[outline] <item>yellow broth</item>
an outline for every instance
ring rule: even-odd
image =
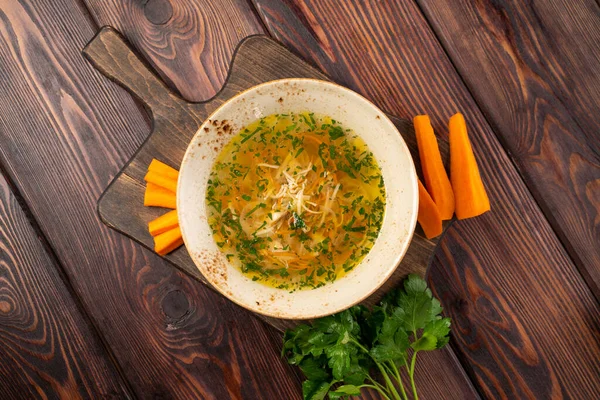
[[[223,251],[230,262],[254,280],[278,288],[290,290],[318,287],[339,278],[359,264],[372,247],[380,231],[385,209],[385,189],[381,171],[373,155],[360,137],[331,118],[311,113],[269,115],[254,122],[243,129],[222,149],[214,164],[209,178],[206,198],[209,224],[218,247]]]

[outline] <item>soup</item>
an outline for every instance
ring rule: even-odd
[[[350,129],[344,129],[338,121],[312,113],[295,113],[266,116],[248,125],[223,148],[213,165],[208,182],[206,199],[209,225],[217,244],[230,262],[253,280],[278,288],[289,290],[316,288],[339,278],[359,264],[372,247],[380,231],[385,211],[385,187],[380,168],[364,141]]]

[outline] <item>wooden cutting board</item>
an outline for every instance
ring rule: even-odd
[[[154,242],[147,229],[147,223],[167,210],[143,206],[145,183],[143,179],[150,161],[155,158],[169,164],[178,169],[188,144],[204,120],[219,106],[239,92],[261,83],[281,78],[302,77],[329,80],[325,75],[296,56],[275,41],[265,36],[251,36],[241,42],[235,52],[226,81],[221,91],[214,97],[206,102],[196,103],[187,102],[170,90],[132,50],[120,34],[112,27],[103,27],[83,50],[83,54],[100,72],[126,89],[139,99],[150,112],[152,120],[152,132],[133,157],[106,189],[98,201],[98,214],[105,224],[151,249]],[[407,253],[393,275],[378,291],[362,303],[369,305],[376,303],[387,291],[396,286],[407,274],[414,273],[424,276],[439,239],[427,240],[421,230],[418,226]],[[185,248],[181,248],[164,257],[176,267],[209,286],[189,256]],[[419,159],[415,136],[411,123],[403,119],[390,116],[410,148],[419,172]],[[297,322],[260,316],[280,330],[292,326]],[[440,150],[446,163],[448,156],[447,142],[440,142]]]

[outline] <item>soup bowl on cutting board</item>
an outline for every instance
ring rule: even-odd
[[[259,85],[238,94],[217,108],[200,128],[190,143],[181,164],[177,190],[177,210],[185,246],[198,269],[217,290],[234,302],[257,313],[283,319],[310,319],[336,313],[360,302],[378,289],[392,274],[406,253],[415,229],[418,207],[417,175],[408,147],[394,125],[380,109],[353,91],[333,83],[311,79],[283,79]]]

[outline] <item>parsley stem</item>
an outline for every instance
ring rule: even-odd
[[[360,349],[371,357],[380,371],[386,383],[387,388],[390,394],[397,400],[402,400],[395,387],[389,377],[383,365],[377,362],[371,355],[369,351],[356,340],[351,339],[351,342],[357,346]],[[404,400],[407,400],[405,396]]]
[[[400,390],[403,397],[406,400],[408,399],[403,383],[401,377],[400,372],[392,360],[388,363],[390,364],[393,371],[396,379],[399,385]]]
[[[393,396],[396,400],[402,400],[391,380],[390,380],[389,376],[382,365],[383,364],[376,363],[376,364],[380,371],[385,381],[388,388],[388,390]]]
[[[372,382],[374,383],[378,385],[379,386],[374,385],[364,384],[358,387],[360,388],[364,387],[373,389],[377,391],[387,400],[391,400],[391,398],[384,392],[385,388],[383,387],[380,388],[381,385],[377,384],[377,382],[373,381]]]
[[[418,351],[414,351],[411,361],[411,363],[409,373],[411,383],[413,392],[413,396],[414,400],[418,400],[418,396],[417,391],[414,380],[414,372],[416,360],[416,358]]]
[[[388,361],[388,369],[393,373],[393,377],[398,381],[401,381],[400,377],[399,372],[395,366],[396,365],[392,362],[394,361]]]
[[[382,390],[386,391],[387,390],[385,386],[382,385],[371,377],[372,376],[367,376],[367,379],[376,386]]]

